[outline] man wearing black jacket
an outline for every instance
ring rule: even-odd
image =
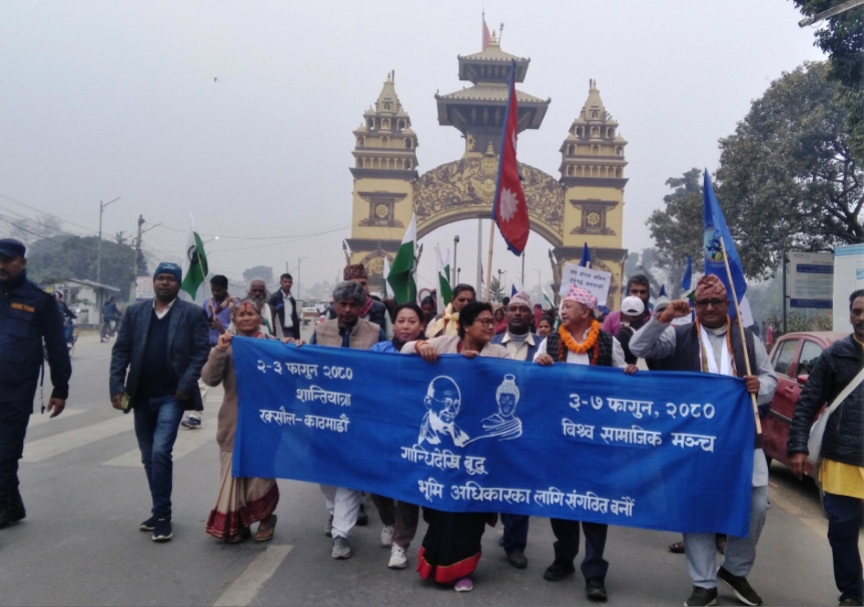
[[[274,310],[282,327],[282,332],[285,337],[292,337],[295,339],[300,339],[300,323],[296,300],[291,294],[291,288],[293,284],[293,276],[289,273],[283,273],[280,277],[280,289],[269,298],[268,303]]]
[[[43,359],[42,343],[44,338],[48,358],[53,389],[47,408],[53,419],[63,411],[68,394],[71,365],[64,337],[63,321],[53,298],[27,279],[26,270],[25,246],[15,239],[0,239],[0,529],[25,518],[26,514],[22,498],[19,492],[18,462],[23,452],[23,446]]]
[[[821,448],[821,463],[818,467],[818,474],[824,493],[824,507],[829,520],[828,537],[832,549],[835,583],[841,593],[839,605],[861,605],[864,600],[864,583],[862,579],[862,563],[858,547],[859,529],[864,491],[864,388],[864,383],[855,388],[831,415],[827,422]],[[850,321],[854,330],[853,334],[835,343],[823,352],[810,374],[796,404],[786,449],[791,457],[791,470],[801,479],[808,452],[808,438],[811,425],[823,404],[830,404],[864,367],[864,290],[857,290],[850,297]]]

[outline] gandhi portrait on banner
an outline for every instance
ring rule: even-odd
[[[424,442],[433,445],[443,444],[463,447],[469,440],[469,436],[455,424],[455,419],[459,412],[461,404],[461,393],[459,387],[452,378],[444,376],[437,376],[429,383],[423,403],[427,410],[421,425],[417,444],[421,446]]]

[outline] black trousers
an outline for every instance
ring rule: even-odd
[[[557,519],[552,518],[550,522],[557,541],[554,544],[555,557],[573,561],[578,553],[580,538],[580,525],[585,537],[585,554],[580,568],[583,575],[586,579],[598,577],[605,579],[609,564],[603,557],[608,529],[608,525],[603,524]]]
[[[18,460],[22,457],[25,436],[32,409],[32,401],[24,402],[0,402],[0,509],[9,508],[20,504],[18,469]]]

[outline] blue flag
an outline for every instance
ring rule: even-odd
[[[660,286],[662,287],[661,288],[658,297],[668,297],[668,296],[665,290],[665,284]]]
[[[515,284],[511,284],[511,297],[516,295],[518,292],[517,288],[516,288]]]
[[[744,383],[740,378],[703,373],[651,371],[627,375],[617,368],[562,364],[547,367],[520,361],[443,354],[435,364],[414,356],[305,345],[301,347],[270,340],[237,337],[231,342],[238,389],[238,419],[232,471],[235,477],[287,478],[356,489],[450,512],[504,512],[681,532],[723,532],[746,537],[748,528],[753,460],[754,418]]]
[[[741,313],[744,326],[752,325],[752,314],[745,297],[747,287],[740,260],[711,182],[707,169],[704,172],[703,196],[704,210],[704,232],[703,236],[705,263],[705,274],[714,274],[723,282],[727,290],[727,294],[731,302],[733,295],[733,290],[730,283],[730,274]],[[729,268],[728,272],[725,264],[721,241],[725,247],[728,258]],[[736,306],[730,305],[729,316],[735,318],[737,310]]]
[[[692,281],[692,256],[688,256],[687,260],[687,264],[682,281],[681,286],[684,291],[688,293],[691,289]]]
[[[587,242],[585,242],[584,245],[581,259],[578,265],[581,267],[592,268],[591,258]]]

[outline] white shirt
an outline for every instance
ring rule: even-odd
[[[281,290],[283,296],[284,310],[284,319],[283,326],[286,330],[293,327],[293,320],[292,318],[294,309],[293,304],[291,300],[290,291],[287,295]]]

